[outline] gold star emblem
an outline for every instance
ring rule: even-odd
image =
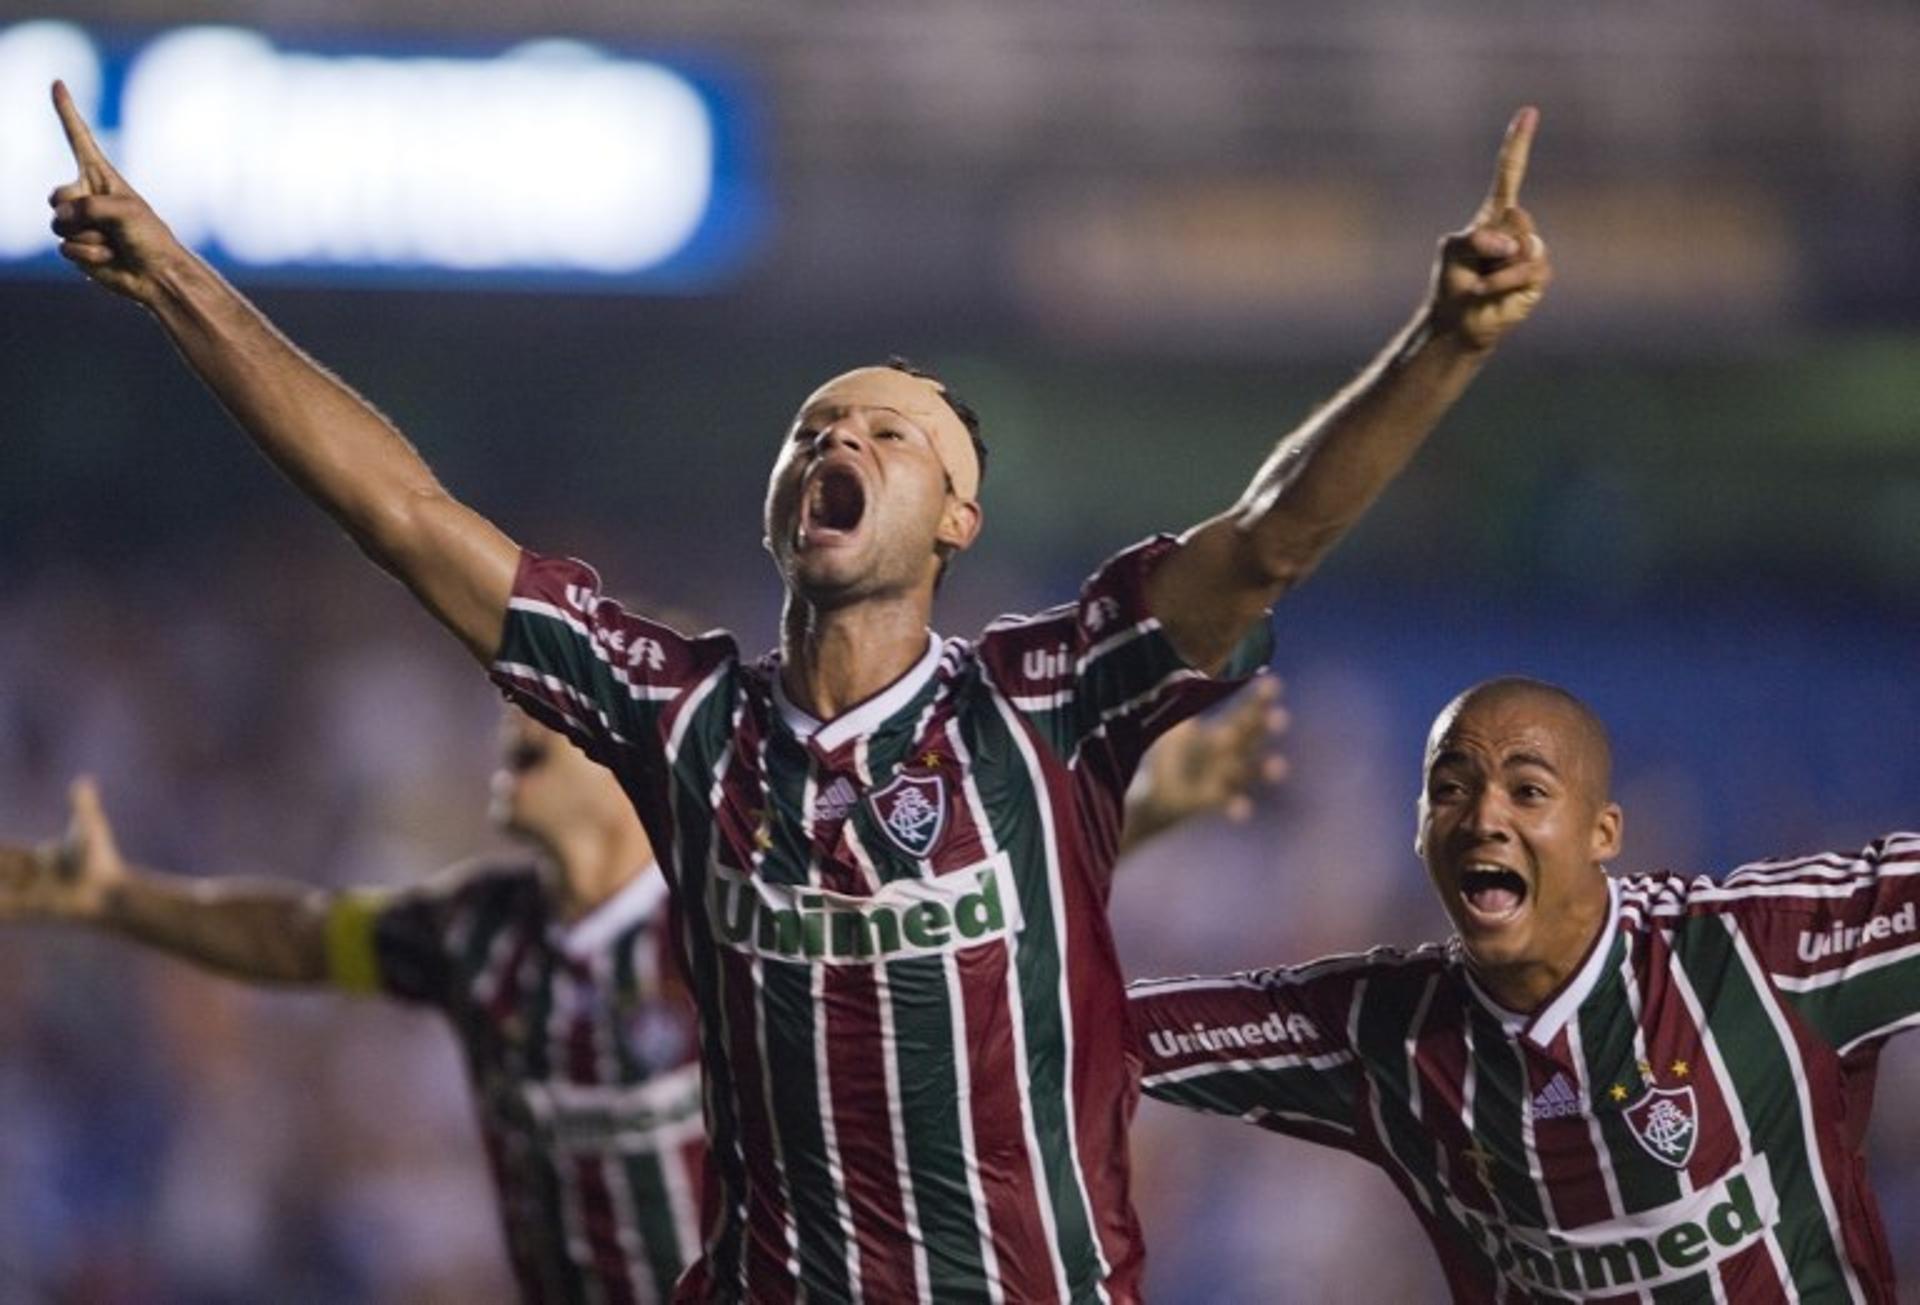
[[[1685,1060],[1677,1059],[1670,1066],[1670,1071],[1675,1077],[1684,1078],[1690,1074],[1690,1066]]]
[[[754,844],[759,850],[764,851],[771,848],[774,840],[770,821],[767,814],[762,812],[753,834]]]
[[[1473,1145],[1463,1150],[1460,1155],[1471,1165],[1481,1186],[1490,1190],[1493,1185],[1491,1166],[1494,1156],[1475,1138]]]
[[[944,761],[944,757],[938,750],[930,748],[919,758],[922,768],[935,769],[942,765]]]
[[[1609,1094],[1612,1100],[1616,1102],[1624,1101],[1628,1095],[1628,1090],[1624,1085],[1616,1083],[1609,1089]]]
[[[1651,1083],[1654,1077],[1652,1067],[1649,1061],[1641,1058],[1637,1063],[1638,1071],[1643,1081]]]

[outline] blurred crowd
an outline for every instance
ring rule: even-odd
[[[0,1304],[18,1303],[477,1302],[510,1298],[488,1183],[454,1043],[435,1015],[331,994],[251,991],[103,936],[18,926],[0,930]],[[497,700],[457,647],[345,548],[275,543],[245,553],[107,573],[40,569],[0,590],[0,835],[41,838],[59,829],[68,776],[96,774],[130,859],[177,872],[273,874],[324,884],[400,882],[488,846],[483,816]],[[1314,588],[1281,627],[1292,774],[1246,824],[1207,821],[1170,834],[1123,868],[1113,911],[1122,961],[1131,975],[1226,970],[1438,935],[1443,923],[1410,850],[1418,736],[1448,679],[1496,669],[1507,649],[1483,628],[1471,651],[1436,649],[1432,637]],[[1639,706],[1622,679],[1605,684],[1602,710],[1628,710],[1619,786],[1629,814],[1627,868],[1717,869],[1773,851],[1862,844],[1900,813],[1849,806],[1867,773],[1870,800],[1908,782],[1915,759],[1880,753],[1825,768],[1818,736],[1765,787],[1746,788],[1753,754],[1783,747],[1768,730],[1830,716],[1910,720],[1920,689],[1887,690],[1872,658],[1832,655],[1820,671],[1748,659],[1744,688],[1726,677],[1706,645],[1670,636]],[[1385,1177],[1341,1155],[1147,1104],[1135,1132],[1137,1197],[1150,1245],[1150,1298],[1159,1302],[1437,1300],[1444,1294],[1424,1241]],[[1920,1277],[1920,1115],[1896,1108],[1920,1092],[1920,1049],[1895,1041],[1885,1060],[1871,1161],[1912,1300]],[[1633,712],[1685,729],[1663,698],[1709,683],[1780,705],[1742,737],[1699,695],[1699,738],[1640,759]],[[1709,776],[1690,776],[1688,745],[1727,759],[1737,811]]]

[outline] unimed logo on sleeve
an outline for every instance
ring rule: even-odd
[[[1023,922],[1008,859],[1004,853],[970,867],[929,878],[891,881],[870,897],[853,896],[802,884],[769,883],[711,862],[708,913],[714,937],[721,945],[771,960],[802,963],[861,964],[954,952],[1018,932]]]

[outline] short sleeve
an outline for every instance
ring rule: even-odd
[[[1357,1149],[1358,1062],[1346,1039],[1347,1014],[1356,992],[1350,967],[1327,973],[1307,965],[1216,977],[1149,980],[1129,985],[1130,1044],[1144,1095],[1189,1109],[1239,1118],[1267,1129],[1348,1150]]]
[[[591,756],[623,773],[658,768],[673,722],[702,685],[708,685],[737,665],[737,648],[723,632],[692,639],[664,625],[630,613],[602,593],[599,577],[590,566],[572,559],[546,557],[529,551],[522,553],[499,650],[489,674],[508,696],[544,723],[568,735]]]
[[[345,991],[363,994],[383,994],[405,1000],[443,1006],[448,1004],[453,968],[448,939],[448,901],[427,894],[376,890],[354,890],[337,895],[330,909],[325,930],[330,981]]]
[[[1843,1056],[1872,1047],[1900,1029],[1920,1024],[1920,834],[1892,834],[1853,854],[1831,854],[1744,866],[1728,876],[1719,887],[1695,894],[1730,912],[1772,981],[1804,1019]]]
[[[1173,725],[1228,697],[1271,656],[1271,632],[1265,621],[1249,632],[1220,674],[1212,677],[1186,663],[1146,607],[1147,580],[1157,565],[1180,546],[1174,538],[1163,534],[1112,557],[1086,583],[1077,602],[1028,617],[1003,619],[990,627],[981,640],[981,658],[1012,703],[1070,765],[1094,764],[1123,786],[1152,742]]]
[[[351,889],[334,896],[324,925],[329,982],[344,990],[451,1008],[463,1000],[463,974],[477,939],[490,940],[503,928],[538,921],[538,875],[530,867],[474,861],[449,868],[423,882],[403,888]]]

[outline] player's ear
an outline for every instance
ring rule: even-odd
[[[1593,861],[1598,864],[1605,864],[1617,858],[1623,845],[1624,823],[1624,812],[1617,803],[1608,802],[1597,812],[1593,833]]]
[[[949,494],[935,541],[954,551],[963,551],[972,545],[980,530],[983,522],[982,510],[977,502],[963,501]]]

